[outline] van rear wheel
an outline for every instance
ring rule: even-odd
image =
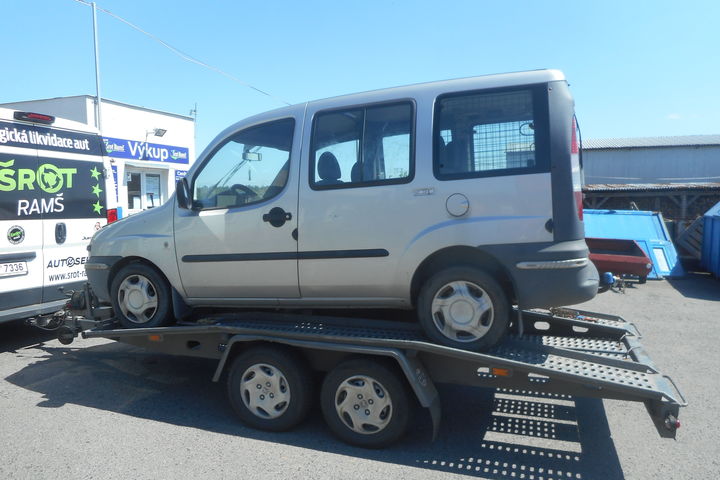
[[[511,309],[504,290],[492,276],[482,270],[471,267],[451,267],[435,273],[425,282],[418,297],[417,305],[419,322],[428,337],[437,343],[451,347],[476,351],[487,350],[499,342],[506,333],[510,320]]]
[[[141,263],[132,263],[122,268],[114,278],[111,285],[111,300],[116,317],[124,328],[147,328],[168,325],[172,319],[170,288],[165,280],[156,270],[149,266]]]

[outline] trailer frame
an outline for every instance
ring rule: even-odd
[[[429,411],[433,427],[433,440],[438,436],[441,419],[441,407],[436,383],[495,388],[499,391],[542,396],[566,395],[643,402],[661,437],[675,438],[680,407],[687,406],[687,402],[672,379],[658,370],[640,342],[641,335],[636,325],[617,316],[566,308],[517,311],[516,332],[487,352],[472,352],[430,343],[417,324],[398,321],[259,311],[215,314],[165,327],[121,329],[106,311],[96,311],[85,307],[85,313],[100,320],[92,320],[67,311],[58,334],[62,343],[70,343],[79,334],[84,338],[106,338],[163,353],[214,359],[218,361],[212,380],[220,381],[230,361],[251,346],[270,344],[295,350],[303,355],[314,370],[329,371],[342,361],[352,357],[390,360],[422,406]]]

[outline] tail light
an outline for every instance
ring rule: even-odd
[[[579,221],[583,221],[584,217],[583,206],[583,195],[582,191],[576,191],[574,192]]]
[[[579,156],[578,129],[576,118],[573,115],[571,129],[571,160],[573,180],[573,187],[576,206],[578,217],[580,221],[583,221],[583,201],[581,168]]]
[[[574,115],[572,119],[571,138],[571,154],[575,155],[579,154],[578,142],[577,137],[577,123]]]
[[[116,208],[112,208],[114,209],[108,209],[107,212],[107,223],[110,224],[116,222],[118,219],[118,212]]]
[[[56,117],[49,115],[42,114],[31,112],[25,112],[15,111],[13,115],[16,120],[20,120],[32,122],[41,124],[50,125],[54,123]]]

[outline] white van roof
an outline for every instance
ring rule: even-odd
[[[0,107],[0,121],[19,123],[34,125],[49,128],[54,128],[99,134],[99,130],[92,126],[79,122],[58,117],[55,117],[55,121],[51,124],[47,125],[46,124],[30,122],[22,120],[16,120],[14,117],[14,113],[21,110]],[[35,113],[46,114],[43,112],[32,112]]]

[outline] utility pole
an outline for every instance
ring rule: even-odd
[[[90,3],[92,7],[93,25],[94,49],[95,67],[96,89],[95,121],[96,125],[102,136],[101,119],[101,95],[100,82],[99,59],[99,51],[97,29],[97,23],[96,6],[95,2]]]
[[[194,108],[190,110],[189,115],[193,117],[194,119],[193,131],[194,133],[194,146],[196,145],[197,137],[197,102],[196,103],[195,101]]]

